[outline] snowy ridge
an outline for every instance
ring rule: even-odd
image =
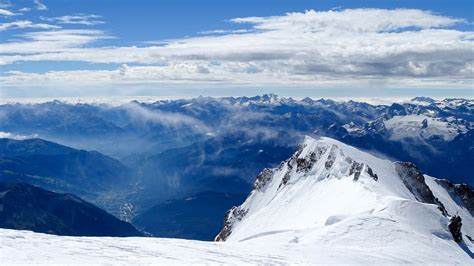
[[[318,140],[307,137],[299,151],[275,169],[266,169],[257,178],[252,192],[243,204],[230,210],[226,215],[224,227],[216,239],[229,241],[274,242],[315,244],[328,243],[332,246],[342,245],[351,248],[372,248],[385,252],[389,251],[403,257],[413,252],[413,256],[439,257],[439,250],[444,250],[447,256],[467,259],[472,255],[473,245],[468,236],[474,236],[474,219],[465,205],[459,203],[440,185],[431,177],[423,175],[412,163],[395,163],[381,159],[332,139],[324,137]],[[464,249],[454,242],[448,227],[450,215],[458,214],[463,218]],[[397,247],[405,246],[400,251]]]

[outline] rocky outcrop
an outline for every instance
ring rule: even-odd
[[[277,170],[282,170],[285,165],[287,166],[287,170],[279,186],[279,188],[287,184],[291,176],[292,171],[296,166],[296,173],[301,173],[306,174],[312,169],[314,165],[328,149],[325,147],[318,147],[313,151],[309,152],[306,156],[300,157],[303,150],[306,146],[301,146],[299,150],[289,159],[285,161],[279,166]]]
[[[297,169],[296,171],[298,172],[302,172],[306,173],[310,171],[315,162],[317,161],[318,157],[316,153],[314,152],[310,152],[307,157],[303,158],[298,158],[296,159]]]
[[[287,184],[291,176],[292,168],[293,170],[292,160],[289,160],[287,163],[287,165],[288,169],[283,178],[280,184],[279,183],[279,188]]]
[[[450,222],[448,226],[451,233],[455,242],[460,242],[463,240],[462,237],[461,226],[462,228],[462,220],[460,216],[454,215],[456,216],[451,217]]]
[[[416,165],[410,162],[395,162],[396,170],[399,176],[405,185],[408,189],[415,197],[418,201],[432,204],[436,204],[442,213],[446,216],[448,215],[447,211],[444,206],[439,199],[434,196],[432,191],[426,183],[423,173],[418,169]]]
[[[376,181],[378,181],[378,175],[375,173],[373,171],[371,167],[367,165],[366,170],[369,176],[373,178]]]
[[[243,219],[247,213],[248,211],[249,210],[245,210],[240,207],[232,207],[225,215],[224,220],[224,224],[222,229],[217,236],[216,235],[215,241],[219,242],[220,241],[225,241],[232,232],[232,228],[234,223]]]
[[[454,199],[458,202],[463,204],[470,213],[474,216],[474,190],[469,185],[465,184],[455,184],[447,180],[441,179],[436,179],[436,182],[445,188],[453,199]]]
[[[421,128],[422,129],[426,129],[428,126],[428,121],[429,120],[425,119],[422,121]]]
[[[357,181],[359,178],[361,173],[364,166],[364,164],[363,163],[359,163],[355,161],[353,161],[351,167],[349,171],[349,175],[354,175],[354,181]]]
[[[360,176],[364,170],[365,168],[365,172],[374,180],[377,181],[378,179],[378,175],[374,173],[372,169],[368,164],[360,163],[348,157],[346,160],[351,163],[351,166],[349,170],[349,176],[354,176],[353,179],[354,181],[358,181]]]
[[[326,162],[325,161],[325,166],[326,170],[329,170],[333,165],[335,161],[336,155],[335,151],[336,151],[338,147],[335,145],[334,144],[331,148],[331,149]]]
[[[337,145],[332,145],[330,146],[321,146],[315,147],[313,151],[308,152],[304,157],[301,157],[301,153],[305,146],[302,146],[292,157],[281,164],[276,170],[278,171],[282,170],[285,166],[287,167],[286,171],[279,185],[279,189],[289,182],[290,178],[294,172],[294,168],[296,168],[296,174],[308,174],[316,163],[320,160],[323,155],[327,153],[326,161],[324,163],[324,168],[329,171],[327,178],[331,177],[331,170],[334,166],[338,158],[341,157],[350,165],[348,172],[346,174],[353,177],[354,182],[360,179],[361,174],[365,171],[372,179],[376,181],[378,180],[378,176],[369,165],[357,161],[345,155]],[[263,177],[256,179],[259,180],[263,178]]]
[[[275,171],[273,169],[265,168],[256,178],[253,186],[253,190],[260,190],[265,187],[268,182],[271,181],[273,175]]]

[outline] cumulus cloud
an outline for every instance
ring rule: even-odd
[[[69,15],[57,17],[41,17],[41,19],[45,21],[58,23],[61,24],[71,24],[82,25],[91,26],[106,23],[100,19],[103,17],[97,15],[77,14],[74,15]]]
[[[41,29],[57,29],[61,28],[59,26],[41,23],[34,23],[30,21],[26,20],[19,20],[17,21],[4,23],[0,23],[0,31],[3,31],[11,29],[24,29],[28,28]]]
[[[427,11],[412,9],[397,9],[393,10],[379,9],[346,9],[348,10],[337,11],[333,10],[320,12],[310,10],[303,13],[296,12],[292,13],[288,13],[284,16],[235,18],[230,21],[237,23],[249,23],[254,25],[252,28],[262,30],[277,30],[290,31],[294,30],[311,33],[329,30],[340,32],[381,32],[413,27],[425,29],[449,26],[462,22],[463,20],[437,15]]]
[[[122,84],[199,83],[319,85],[390,84],[394,86],[414,87],[433,86],[471,86],[473,69],[473,46],[474,32],[451,28],[466,21],[420,10],[408,9],[350,9],[346,10],[312,11],[289,13],[281,16],[236,18],[229,21],[248,28],[237,30],[222,30],[206,32],[201,36],[170,41],[158,46],[100,47],[88,47],[98,40],[109,37],[100,31],[53,31],[37,32],[24,35],[24,40],[0,44],[0,64],[10,64],[20,61],[79,61],[93,63],[112,63],[125,65],[112,70],[53,71],[45,73],[10,72],[0,78],[0,82],[8,85],[43,84],[58,82],[75,84],[79,81],[100,84]]]

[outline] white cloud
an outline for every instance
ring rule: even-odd
[[[25,7],[18,10],[21,12],[27,12],[31,11],[31,8],[27,7]]]
[[[154,110],[144,107],[139,104],[131,102],[122,106],[128,113],[128,114],[134,118],[134,121],[147,123],[151,123],[163,125],[172,127],[187,126],[196,131],[201,132],[206,132],[210,130],[207,126],[200,121],[189,116],[179,113],[165,112],[158,110]]]
[[[92,47],[97,40],[110,37],[101,31],[69,30],[38,32],[23,35],[24,40],[0,44],[0,64],[9,64],[19,61],[76,61],[99,63],[134,64],[134,66],[124,65],[114,70],[55,71],[44,73],[11,72],[0,78],[0,82],[10,86],[42,84],[118,84],[158,84],[162,83],[179,84],[272,84],[336,86],[351,86],[372,84],[411,87],[467,87],[472,86],[474,32],[449,28],[465,21],[419,10],[399,9],[393,10],[371,9],[355,9],[336,11],[307,11],[303,13],[289,13],[282,16],[237,18],[230,21],[239,24],[246,24],[249,28],[238,30],[222,30],[204,33],[209,35],[170,41],[158,46],[132,47]]]
[[[44,11],[48,10],[48,7],[42,3],[38,0],[34,0],[35,8],[40,11]]]
[[[0,131],[0,139],[3,138],[13,139],[18,140],[22,140],[34,138],[37,138],[38,136],[37,134],[29,135],[29,136],[14,134],[13,133]]]
[[[17,61],[15,58],[21,58],[18,54],[29,54],[32,58],[37,57],[43,57],[47,60],[52,60],[55,55],[61,55],[62,53],[78,51],[87,51],[84,47],[98,40],[109,38],[103,31],[97,30],[67,30],[65,29],[61,30],[31,32],[25,33],[17,36],[25,39],[27,41],[20,41],[0,43],[0,51],[4,54],[17,54],[13,57],[5,56],[0,56],[0,65],[2,62],[9,63]],[[4,60],[6,59],[10,59],[12,61]],[[40,60],[31,60],[35,62]]]
[[[247,29],[229,30],[225,30],[219,29],[221,30],[215,30],[203,31],[199,32],[199,34],[206,35],[211,35],[228,34],[232,34],[247,33],[252,31]]]
[[[57,17],[41,17],[41,19],[46,21],[59,23],[60,24],[70,24],[85,25],[89,26],[106,23],[100,19],[103,17],[97,15],[77,14],[74,15],[69,15]]]
[[[56,29],[60,28],[59,26],[41,23],[34,23],[30,21],[26,20],[19,20],[17,21],[4,23],[0,23],[0,31],[3,31],[11,29],[23,29],[27,28],[44,29]],[[0,51],[3,52],[1,49]]]
[[[297,12],[293,13],[287,13],[286,16],[236,18],[230,21],[237,23],[251,23],[255,29],[264,30],[271,30],[292,31],[296,30],[300,32],[314,33],[330,29],[337,32],[349,32],[353,33],[390,31],[412,27],[424,29],[450,26],[464,21],[463,20],[437,15],[427,11],[412,9],[397,9],[393,10],[381,9],[346,9],[348,10],[336,11],[332,10],[328,11],[319,12],[312,10],[301,13]]]
[[[0,15],[5,16],[15,16],[16,14],[6,9],[0,8]]]

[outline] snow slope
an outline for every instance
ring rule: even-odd
[[[434,178],[422,175],[413,164],[395,163],[381,159],[329,138],[314,139],[307,137],[301,149],[277,168],[264,170],[256,179],[253,190],[243,204],[230,210],[226,216],[223,229],[217,238],[226,242],[207,242],[187,240],[155,238],[63,237],[23,231],[0,229],[0,261],[9,264],[17,263],[146,264],[228,264],[232,265],[255,264],[398,264],[404,263],[472,265],[474,245],[466,237],[474,235],[472,212],[461,198],[451,193]],[[463,219],[463,243],[454,242],[448,228],[449,216],[458,213]]]
[[[329,138],[314,139],[307,137],[301,149],[291,158],[284,162],[277,169],[266,169],[257,178],[252,192],[243,204],[230,210],[226,216],[225,226],[216,239],[231,242],[273,243],[279,242],[321,246],[344,247],[349,250],[368,251],[410,262],[417,260],[421,262],[453,262],[466,263],[472,260],[473,243],[465,235],[474,236],[474,219],[462,202],[457,202],[434,178],[422,175],[413,164],[395,163],[381,159]],[[464,243],[460,245],[454,242],[448,229],[449,215],[459,214],[463,220]]]
[[[21,264],[74,264],[89,265],[93,264],[122,265],[153,264],[159,265],[222,264],[228,265],[297,264],[307,265],[322,264],[355,264],[364,265],[373,264],[428,263],[469,265],[471,259],[460,252],[452,253],[450,249],[437,251],[436,256],[430,256],[436,252],[426,253],[420,252],[418,247],[412,250],[413,246],[407,243],[397,249],[369,246],[367,242],[358,247],[344,245],[337,245],[330,241],[308,244],[292,242],[288,243],[274,242],[207,242],[175,239],[138,237],[126,238],[102,237],[68,237],[5,229],[0,229],[0,261],[2,265]]]

